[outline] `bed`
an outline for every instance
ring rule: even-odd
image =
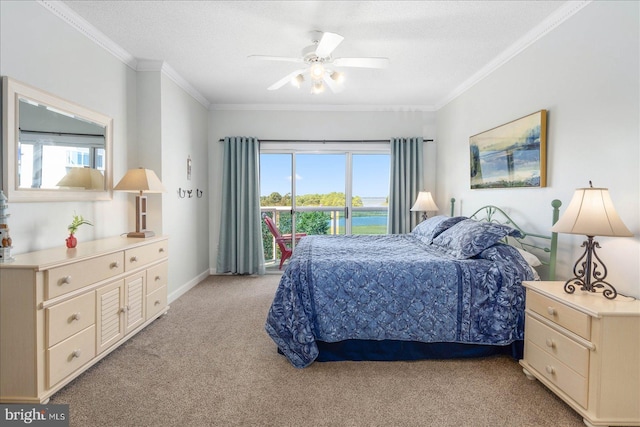
[[[505,353],[521,358],[524,327],[524,289],[521,281],[537,279],[533,265],[543,262],[529,252],[532,248],[548,256],[549,275],[554,273],[556,234],[547,236],[524,232],[500,208],[487,205],[468,217],[436,216],[423,221],[411,233],[388,235],[308,236],[301,240],[282,276],[264,326],[280,352],[297,368],[303,368],[316,361],[353,360],[414,360],[418,359],[476,357]],[[557,219],[560,202],[554,201],[553,224]],[[536,239],[549,242],[540,246]]]

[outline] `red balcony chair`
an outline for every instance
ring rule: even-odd
[[[269,230],[273,236],[280,250],[281,254],[279,269],[282,269],[283,264],[292,254],[292,234],[281,234],[281,233],[276,226],[272,218],[271,218],[265,213],[262,214],[263,219]],[[302,237],[306,236],[306,233],[295,233],[295,238],[296,244]]]

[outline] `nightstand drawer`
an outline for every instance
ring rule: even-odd
[[[90,292],[85,294],[71,299],[65,302],[46,309],[47,331],[47,346],[50,347],[95,323],[95,292]]]
[[[581,312],[545,296],[530,290],[527,294],[527,299],[526,306],[531,310],[576,334],[588,340],[591,338],[591,328],[590,317],[585,313]]]
[[[46,272],[46,299],[50,299],[63,294],[83,287],[102,280],[115,276],[124,272],[123,252],[116,253],[97,257],[51,269]]]
[[[525,339],[539,347],[565,364],[569,366],[583,377],[588,377],[589,355],[589,349],[573,340],[552,329],[548,326],[528,315],[527,314],[525,324]]]
[[[47,350],[48,358],[48,385],[52,386],[60,381],[92,359],[95,355],[95,324],[66,340]]]
[[[588,382],[586,378],[580,375],[551,355],[528,340],[526,348],[527,353],[526,358],[530,366],[540,373],[541,375],[560,389],[583,408],[587,408],[588,388]]]

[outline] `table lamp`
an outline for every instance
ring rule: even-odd
[[[416,201],[409,211],[416,211],[423,212],[422,216],[422,220],[427,220],[427,211],[438,211],[439,209],[435,203],[430,192],[424,191],[420,191],[416,200]]]
[[[56,185],[60,187],[83,188],[89,190],[104,190],[105,188],[103,175],[99,170],[87,167],[71,167],[66,174]]]
[[[155,236],[154,232],[146,229],[147,221],[147,214],[146,210],[147,206],[147,197],[142,193],[158,193],[166,191],[156,174],[152,170],[141,168],[135,169],[130,169],[114,188],[113,190],[139,193],[136,197],[136,230],[127,234],[127,237],[144,238]]]
[[[603,287],[603,296],[609,299],[614,299],[617,295],[616,289],[609,283],[605,281],[607,274],[607,268],[594,250],[600,247],[599,243],[593,240],[594,236],[629,237],[633,235],[621,220],[614,207],[607,188],[593,188],[590,181],[590,188],[577,188],[573,197],[565,212],[550,230],[554,232],[586,235],[587,239],[580,247],[585,247],[585,251],[575,264],[573,270],[574,277],[565,282],[564,289],[567,293],[573,293],[577,284],[582,291],[595,292]],[[598,271],[598,267],[602,267],[602,271]]]

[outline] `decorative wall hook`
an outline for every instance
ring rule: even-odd
[[[186,190],[182,190],[180,187],[178,190],[178,196],[181,198],[185,198],[186,194]]]
[[[203,194],[203,191],[202,191],[198,189],[196,189],[196,194],[198,198],[202,198]]]
[[[192,190],[187,190],[188,197],[191,198],[192,198]]]

